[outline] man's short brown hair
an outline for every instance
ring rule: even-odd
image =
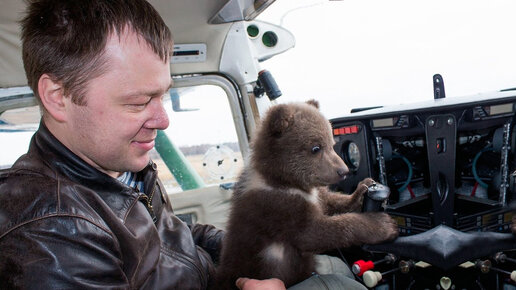
[[[72,96],[72,101],[77,104],[86,104],[83,98],[87,83],[92,79],[102,74],[106,68],[104,56],[104,52],[108,37],[112,34],[119,36],[124,29],[132,29],[146,41],[152,49],[164,62],[168,61],[172,50],[172,34],[156,10],[145,0],[27,0],[28,4],[27,13],[21,22],[22,28],[22,52],[24,66],[29,85],[39,101],[38,86],[39,78],[44,74],[48,74],[54,81],[62,83],[65,96]]]

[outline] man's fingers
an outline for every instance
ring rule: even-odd
[[[246,278],[241,277],[236,280],[235,284],[239,289],[244,290],[244,289],[249,290],[284,290],[286,289],[284,284],[280,279],[274,278],[267,279],[263,280],[261,280]]]
[[[239,289],[243,289],[244,285],[249,279],[250,278],[238,278],[235,283],[236,285]]]

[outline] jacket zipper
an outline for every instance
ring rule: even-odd
[[[155,190],[155,186],[154,186],[151,193],[150,194],[148,198],[147,205],[147,206],[150,210],[151,211],[153,212],[152,200],[154,195]]]
[[[141,200],[145,201],[145,205],[154,223],[157,221],[157,218],[153,210],[152,203],[151,205],[152,199],[152,195],[153,197],[154,189],[152,193],[150,196],[150,197],[143,193],[139,195],[139,200]],[[140,192],[138,191],[140,190],[136,189],[137,192]]]

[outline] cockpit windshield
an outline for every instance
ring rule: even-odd
[[[258,19],[276,23],[290,30],[296,37],[296,46],[280,56],[266,61],[261,65],[273,73],[283,93],[282,101],[316,98],[321,102],[321,109],[329,118],[338,117],[354,108],[363,107],[393,105],[433,99],[432,78],[435,73],[443,76],[447,97],[464,96],[516,87],[514,76],[516,40],[513,36],[516,19],[512,14],[516,9],[516,1],[448,1],[444,0],[424,1],[395,0],[391,1],[374,0],[362,1],[285,0],[276,2],[260,15]]]

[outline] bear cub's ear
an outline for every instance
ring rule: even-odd
[[[314,99],[309,99],[311,100],[306,101],[306,103],[313,106],[318,109],[319,109],[319,103],[318,101]]]
[[[293,121],[294,110],[288,106],[282,104],[273,106],[270,110],[267,117],[267,123],[268,129],[271,135],[277,137],[281,136],[283,132],[286,131]]]

